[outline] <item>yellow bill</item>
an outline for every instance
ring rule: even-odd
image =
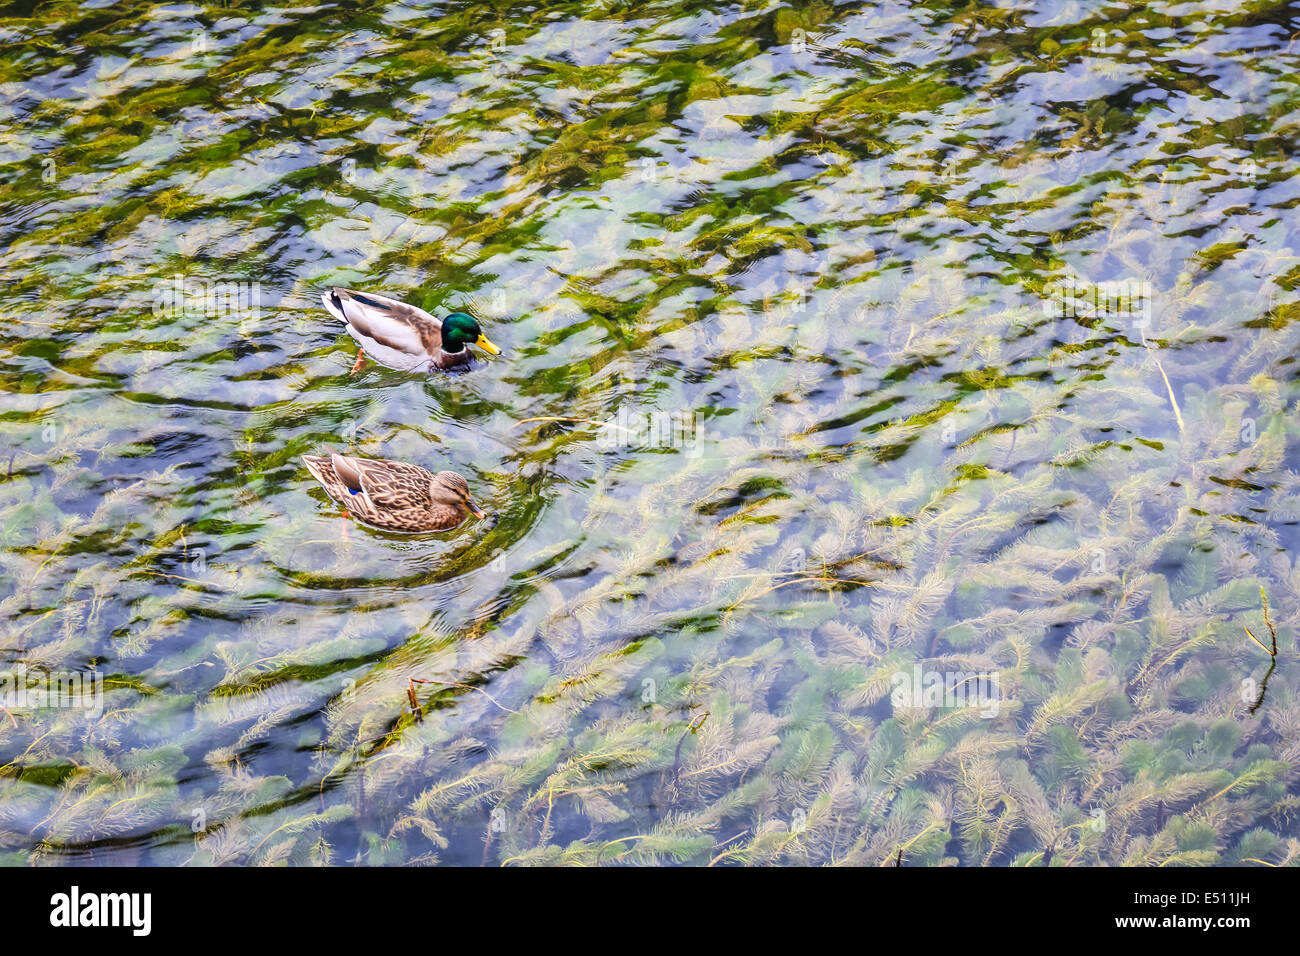
[[[485,334],[480,333],[479,337],[474,344],[490,354],[500,354],[501,350],[487,338]]]

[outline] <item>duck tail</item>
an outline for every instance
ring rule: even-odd
[[[313,477],[328,490],[332,479],[338,481],[329,467],[329,459],[321,456],[303,455],[302,459],[306,467]]]
[[[332,287],[322,295],[322,302],[325,308],[336,318],[346,323],[348,321],[343,310],[343,300],[339,294],[341,290],[337,287]]]

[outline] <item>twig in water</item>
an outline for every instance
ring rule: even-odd
[[[1248,635],[1274,658],[1277,656],[1277,640],[1275,628],[1271,621],[1266,593],[1261,585],[1260,590],[1263,614],[1266,625],[1268,627],[1271,637],[1271,649],[1258,640],[1248,628],[1246,630]]]
[[[1268,687],[1268,683],[1277,665],[1275,656],[1271,662],[1270,668],[1262,679],[1260,693],[1254,704],[1250,707],[1249,712],[1253,716],[1265,699]]]
[[[422,712],[415,689],[414,682],[416,678],[408,678],[407,695],[410,707],[410,711],[417,723],[422,721]]]
[[[1185,432],[1185,427],[1183,419],[1171,385],[1167,376],[1158,358],[1153,356],[1156,364],[1164,380],[1180,434]]]
[[[541,416],[524,419],[516,422],[511,426],[512,428],[526,423],[547,421],[558,422],[586,423],[603,427],[621,428],[623,427],[613,422],[605,422],[584,418],[580,418],[556,416]],[[630,429],[622,428],[626,431],[630,431]]]
[[[491,702],[501,710],[517,715],[517,711],[502,704],[481,688],[467,683],[445,681],[416,678],[408,678],[408,681],[416,683],[436,684],[448,687],[456,687],[476,691],[484,695]]]
[[[1257,644],[1268,653],[1272,656],[1274,653],[1270,648],[1262,643],[1253,633],[1249,628],[1245,628],[1247,635]]]
[[[719,850],[749,833],[749,828],[745,828],[727,840],[718,845],[714,848]],[[719,853],[710,860],[708,866],[711,867],[720,860],[731,854],[734,851],[728,851],[723,853]]]
[[[706,710],[692,719],[688,725],[687,732],[683,734],[676,748],[673,769],[673,778],[674,786],[678,785],[680,770],[681,749],[687,736],[695,734],[709,717],[711,712]]]

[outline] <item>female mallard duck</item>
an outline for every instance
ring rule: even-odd
[[[427,372],[435,368],[446,369],[470,362],[468,345],[472,344],[492,354],[499,354],[501,350],[486,337],[473,317],[463,312],[450,313],[440,323],[424,310],[388,297],[372,293],[360,293],[336,287],[322,295],[323,305],[330,313],[344,322],[348,333],[362,346],[352,373],[364,366],[367,352],[381,364],[400,371]]]
[[[486,517],[470,497],[467,480],[456,472],[444,471],[434,474],[419,466],[396,461],[347,457],[331,451],[329,456],[302,456],[307,468],[331,497],[343,504],[350,514],[369,524],[392,531],[415,532],[446,530],[458,526],[469,512],[480,518]]]

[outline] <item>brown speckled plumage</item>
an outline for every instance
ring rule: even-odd
[[[332,453],[328,456],[302,456],[307,468],[331,496],[359,520],[384,529],[405,532],[446,530],[460,524],[468,513],[482,514],[470,497],[467,481],[456,472],[443,471],[436,474],[416,465],[390,460],[355,458]]]

